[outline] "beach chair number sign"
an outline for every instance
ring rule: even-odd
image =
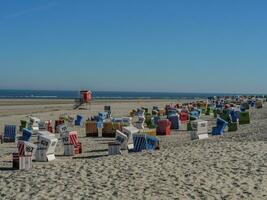
[[[48,142],[43,140],[39,143],[42,143],[40,144],[46,147],[48,146]],[[53,144],[52,145],[53,147]]]
[[[27,146],[26,145],[25,151],[28,153],[32,153],[34,149],[33,147]]]

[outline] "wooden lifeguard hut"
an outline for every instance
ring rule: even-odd
[[[88,109],[89,107],[89,110],[91,105],[92,99],[92,92],[89,90],[81,90],[80,93],[80,98],[75,99],[75,102],[74,109]]]

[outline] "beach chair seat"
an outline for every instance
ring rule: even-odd
[[[19,131],[23,131],[24,128],[27,128],[27,123],[28,125],[27,121],[23,120],[20,120],[20,124],[21,122],[19,129]]]
[[[3,138],[3,142],[7,143],[8,142],[15,142],[16,140],[16,125],[5,125],[4,130]]]
[[[55,149],[58,142],[58,140],[55,136],[55,135],[47,131],[39,131],[37,135],[38,136],[37,139],[38,140],[37,149],[35,155],[35,157],[36,161],[45,162],[55,160]]]
[[[249,112],[240,112],[239,117],[239,124],[242,125],[246,124],[250,124],[250,116]]]
[[[175,115],[170,115],[167,117],[168,119],[171,123],[171,129],[176,130],[180,129],[179,128],[179,115],[177,114],[173,114]]]
[[[22,134],[22,140],[25,141],[30,141],[32,135],[32,131],[26,128],[24,128]]]
[[[157,131],[157,135],[170,135],[171,131],[171,122],[167,119],[163,119],[165,120],[159,120],[158,122]]]
[[[102,133],[102,137],[115,137],[116,133],[117,132],[113,129],[113,125],[112,122],[104,122],[103,125]]]
[[[227,124],[229,123],[224,120],[220,118],[217,118],[217,126],[215,127],[213,127],[212,131],[212,135],[223,135],[225,128],[229,125]]]
[[[97,122],[95,121],[87,121],[86,124],[86,137],[98,137],[98,135]]]
[[[77,115],[75,122],[74,121],[75,126],[82,126],[83,118],[83,116],[79,115]]]

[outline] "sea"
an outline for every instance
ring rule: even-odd
[[[103,99],[104,100],[108,99],[112,100],[119,99],[117,100],[146,99],[193,99],[206,98],[216,96],[228,96],[233,95],[237,96],[243,94],[234,94],[202,93],[180,93],[158,92],[135,92],[115,91],[92,91],[93,99],[99,100]],[[0,90],[0,99],[72,99],[79,98],[79,91],[68,91],[36,90]]]

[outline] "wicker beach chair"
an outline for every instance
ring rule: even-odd
[[[15,142],[16,140],[16,125],[5,125],[3,137],[3,142]]]

